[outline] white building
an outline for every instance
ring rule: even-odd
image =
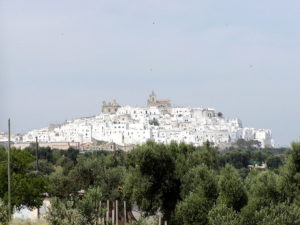
[[[266,129],[244,128],[240,120],[236,119],[225,118],[222,113],[217,113],[214,109],[208,108],[171,107],[169,101],[162,106],[161,100],[156,100],[160,105],[157,106],[148,99],[148,107],[119,106],[114,100],[114,104],[118,106],[115,110],[103,110],[98,116],[76,119],[62,124],[28,132],[20,137],[20,142],[34,142],[36,136],[42,142],[77,142],[83,144],[92,142],[92,140],[96,140],[108,142],[113,142],[121,146],[145,143],[149,139],[162,143],[170,143],[171,141],[191,143],[197,146],[201,145],[206,141],[212,142],[216,145],[229,144],[234,142],[241,138],[247,140],[258,140],[262,147],[274,146],[271,131]],[[150,97],[153,98],[153,92]],[[105,107],[108,107],[106,103]]]

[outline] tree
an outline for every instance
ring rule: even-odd
[[[175,208],[177,202],[180,197],[180,181],[176,176],[175,160],[173,158],[171,152],[167,149],[165,145],[152,142],[147,143],[138,147],[130,152],[128,155],[127,161],[129,169],[125,181],[125,194],[132,202],[136,201],[139,207],[148,214],[154,214],[160,209],[164,215],[164,220],[169,220],[170,217]]]
[[[173,157],[175,164],[176,176],[180,178],[184,176],[191,168],[195,167],[195,165],[191,164],[188,161],[189,156],[190,158],[191,153],[196,151],[196,147],[190,144],[183,143],[183,142],[179,144],[173,141],[168,145],[166,145],[166,147],[171,154],[172,158]]]
[[[100,202],[103,198],[102,193],[99,187],[94,187],[96,188],[91,188],[87,190],[82,199],[82,200],[79,201],[78,206],[81,215],[83,215],[86,219],[88,223],[97,225],[99,224],[98,222],[99,218],[104,216],[105,212],[104,213],[104,209],[101,209]]]
[[[269,206],[263,208],[259,211],[256,212],[255,215],[257,218],[257,225],[293,225],[300,224],[300,207],[294,204],[289,205],[286,201],[282,203],[276,204],[272,204]]]
[[[234,150],[230,151],[226,151],[221,154],[220,159],[220,164],[223,166],[227,165],[225,164],[230,164],[234,166],[234,167],[238,169],[243,168],[247,168],[250,158],[250,154],[248,151],[238,150]]]
[[[49,147],[39,147],[38,152],[38,158],[41,160],[46,160],[51,163],[54,163],[55,161],[53,155],[53,149],[52,149]],[[31,155],[35,155],[36,149],[36,143],[32,143],[29,147],[25,148],[25,151],[28,151]]]
[[[7,224],[8,222],[8,208],[6,204],[5,206],[5,204],[0,198],[0,224]]]
[[[21,208],[25,206],[30,207],[28,208],[38,207],[42,205],[44,194],[47,190],[48,183],[45,178],[42,174],[37,174],[30,170],[30,164],[35,160],[33,156],[28,152],[16,149],[12,149],[11,179],[12,185],[12,195],[11,202],[13,207]],[[5,157],[0,164],[0,196],[6,204],[8,200],[7,185],[7,163]],[[5,151],[4,149],[0,149],[0,151]]]
[[[125,168],[124,166],[120,166],[121,162],[119,161],[118,156],[108,155],[100,155],[92,158],[78,157],[78,162],[76,166],[69,172],[68,179],[72,182],[76,182],[76,186],[77,190],[83,189],[86,190],[90,187],[95,186],[101,187],[102,195],[103,193],[104,198],[114,200],[118,199],[121,200],[123,196],[119,189],[119,188],[123,186],[124,180]]]
[[[184,198],[191,192],[193,192],[199,188],[201,188],[204,192],[206,198],[214,204],[218,196],[218,187],[217,183],[216,174],[213,170],[209,170],[207,166],[203,164],[199,166],[192,169],[186,173],[182,180],[181,191],[182,195],[182,198]]]
[[[228,207],[232,207],[234,210],[239,211],[243,206],[247,204],[247,195],[243,186],[243,184],[236,169],[230,165],[227,164],[221,171],[221,175],[219,179],[218,185],[219,189],[219,195],[218,200],[219,202],[224,204]]]
[[[86,225],[88,224],[86,220],[82,214],[81,214],[77,208],[74,208],[74,202],[70,201],[68,201],[65,203],[60,200],[57,198],[53,198],[51,201],[51,206],[48,211],[46,216],[46,220],[52,225]]]
[[[53,165],[46,160],[43,159],[38,161],[38,169],[39,173],[41,173],[45,175],[50,175],[53,171],[54,173],[54,169]],[[36,161],[32,161],[34,162],[31,162],[29,166],[29,170],[34,171],[36,170]]]
[[[202,146],[198,147],[193,150],[195,151],[190,152],[187,158],[187,166],[188,164],[190,168],[193,167],[200,166],[198,165],[205,164],[208,168],[213,169],[218,169],[219,163],[219,152],[217,148],[211,147],[211,143],[207,142]]]
[[[28,174],[30,175],[18,174],[13,174],[12,179],[12,205],[20,209],[21,208],[25,206],[29,207],[30,208],[37,208],[41,206],[43,204],[44,196],[48,189],[47,186],[48,185],[45,179],[42,175]],[[4,200],[6,200],[8,195],[4,195]]]
[[[79,198],[77,194],[72,195],[72,198],[68,200],[62,201],[57,198],[53,198],[51,202],[51,206],[47,214],[46,219],[53,225],[65,225],[69,224],[80,225],[99,225],[99,218],[104,216],[105,212],[104,213],[105,209],[101,209],[100,202],[103,198],[101,191],[99,187],[95,187],[87,190],[82,198]]]
[[[49,177],[49,189],[48,191],[49,195],[53,197],[66,198],[70,195],[70,193],[77,190],[76,185],[77,184],[71,181],[68,176],[63,174],[63,170],[62,168],[58,166],[55,171],[56,172],[51,173]]]
[[[176,224],[181,225],[206,225],[208,224],[208,220],[207,215],[211,206],[211,205],[210,201],[206,198],[204,193],[202,189],[200,189],[195,192],[191,192],[185,199],[177,204],[175,215],[176,217]]]
[[[283,164],[283,160],[281,156],[277,155],[273,155],[269,157],[266,161],[267,167],[270,169],[276,169],[280,167]]]
[[[79,151],[80,150],[76,149],[70,147],[65,153],[65,156],[75,163],[77,162],[77,156],[79,155]]]
[[[28,151],[13,150],[12,171],[13,193],[12,197],[13,205],[17,207],[29,206],[34,207],[40,204],[43,198],[43,192],[48,192],[53,199],[52,207],[47,216],[49,223],[55,225],[61,224],[92,225],[98,224],[98,218],[104,214],[99,206],[100,200],[127,200],[128,211],[132,203],[136,203],[144,216],[155,215],[159,212],[163,213],[163,220],[167,220],[169,225],[194,225],[198,224],[223,225],[238,225],[299,224],[300,188],[300,143],[294,143],[281,167],[274,170],[249,170],[245,168],[249,160],[260,162],[277,157],[279,152],[268,150],[231,150],[220,153],[207,142],[202,147],[196,147],[190,144],[172,142],[168,145],[149,142],[127,153],[121,151],[109,152],[100,151],[78,154],[72,150],[68,152],[55,150],[50,154],[48,150],[43,151],[40,160],[40,173],[35,173],[35,157]],[[7,169],[6,160],[7,154],[4,148],[0,148],[0,200],[0,220],[5,221],[7,200]],[[85,190],[85,195],[77,194],[81,189]],[[135,222],[132,224],[144,224],[145,220]],[[54,161],[53,165],[48,158]],[[132,217],[128,215],[129,222]]]
[[[292,148],[290,152],[289,153],[287,161],[284,166],[283,165],[280,169],[280,181],[279,185],[280,187],[280,191],[285,195],[284,198],[291,202],[295,200],[295,199],[300,202],[300,149],[300,143],[298,143],[294,142],[293,144],[292,142]]]
[[[279,176],[272,171],[265,171],[259,172],[254,170],[247,178],[245,182],[248,188],[249,198],[248,204],[242,209],[242,215],[243,224],[253,224],[253,225],[257,223],[257,219],[255,216],[255,212],[259,210],[263,207],[268,207],[272,204],[276,204],[282,200],[282,194],[279,189],[278,185],[279,181]]]
[[[63,155],[58,159],[56,164],[62,168],[63,168],[63,173],[64,175],[68,175],[70,171],[71,170],[73,169],[76,164],[76,163],[69,158],[64,155]]]
[[[71,169],[69,173],[69,177],[71,181],[76,181],[78,190],[82,189],[86,189],[91,186],[95,185],[97,177],[100,171],[102,172],[104,171],[100,168],[103,167],[103,161],[101,161],[96,158],[79,158],[77,165],[72,168]]]
[[[279,177],[278,175],[271,171],[263,171],[259,173],[254,177],[254,178],[250,180],[249,195],[251,196],[251,200],[254,201],[261,207],[270,205],[271,203],[275,203],[279,202],[282,198],[280,191],[278,187]]]
[[[98,174],[96,182],[96,185],[101,187],[102,192],[105,199],[116,200],[123,200],[123,193],[122,191],[124,186],[125,168],[122,166],[118,166],[114,168],[108,168],[104,171]]]
[[[239,214],[231,208],[222,203],[216,205],[209,211],[208,215],[209,225],[240,225],[241,223],[241,219]]]

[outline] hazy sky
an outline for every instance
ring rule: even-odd
[[[98,114],[103,100],[116,99],[122,105],[145,105],[149,92],[153,90],[157,92],[158,96],[170,98],[175,105],[214,107],[226,116],[240,118],[245,126],[272,129],[275,140],[278,145],[286,145],[300,137],[300,0],[254,0],[250,1],[232,0],[181,1],[175,0],[118,0],[88,0],[84,1],[66,0],[29,0],[23,1],[1,0],[0,8],[0,130],[6,131],[8,116],[12,119],[13,134],[78,117]]]

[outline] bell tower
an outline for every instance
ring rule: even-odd
[[[147,103],[148,108],[149,107],[154,106],[156,106],[156,99],[157,101],[156,94],[154,92],[153,90],[149,96]]]

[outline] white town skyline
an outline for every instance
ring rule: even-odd
[[[167,144],[172,141],[190,143],[199,146],[208,141],[213,142],[216,146],[225,147],[235,142],[239,139],[252,140],[256,140],[260,142],[262,147],[274,147],[274,143],[271,130],[267,129],[259,129],[243,127],[241,120],[236,118],[227,118],[221,113],[212,108],[175,106],[172,106],[170,99],[159,99],[153,91],[149,96],[147,102],[147,106],[120,106],[116,100],[107,103],[103,101],[101,112],[97,116],[79,118],[67,121],[61,124],[52,125],[41,129],[34,129],[22,134],[13,135],[13,141],[23,147],[30,145],[37,137],[39,141],[45,145],[54,146],[50,143],[73,143],[73,145],[79,147],[97,141],[101,141],[109,143],[114,143],[120,146],[125,146],[142,144],[149,140]],[[2,140],[5,140],[5,133],[2,133]]]

